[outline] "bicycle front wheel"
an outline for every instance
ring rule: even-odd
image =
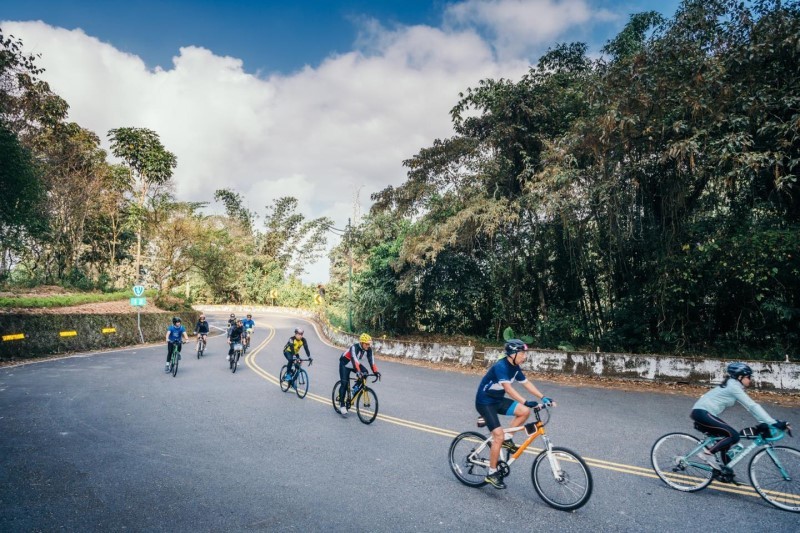
[[[377,396],[373,390],[365,386],[356,397],[356,409],[358,416],[362,423],[367,424],[371,424],[376,419],[378,412],[378,400]]]
[[[231,369],[232,373],[235,373],[237,369],[240,355],[240,352],[236,351],[232,357],[232,362]]]
[[[531,474],[534,487],[537,493],[547,504],[556,509],[566,511],[571,511],[582,507],[590,498],[593,486],[593,481],[588,467],[580,456],[568,449],[554,446],[550,451],[545,450],[538,455],[533,464]]]
[[[171,369],[173,377],[176,377],[178,371],[178,367],[179,361],[178,354],[176,351],[174,354],[173,352],[172,364]]]
[[[289,389],[290,383],[285,379],[288,369],[288,365],[283,365],[280,370],[279,375],[279,384],[281,391],[285,392]]]
[[[477,432],[466,432],[455,437],[450,446],[449,453],[449,459],[450,467],[457,479],[464,484],[471,487],[481,487],[487,484],[485,478],[488,472],[490,445],[486,444],[477,454],[476,450],[481,447],[487,437]]]
[[[691,435],[683,433],[671,433],[663,436],[656,441],[651,450],[651,462],[654,470],[661,480],[674,489],[685,492],[693,492],[701,490],[710,484],[712,480],[712,468],[702,460],[694,456],[703,448],[700,440]]]
[[[800,451],[792,448],[780,446],[764,448],[754,455],[749,466],[749,473],[752,484],[761,497],[774,506],[780,509],[793,512],[800,512]]]
[[[305,397],[308,391],[309,383],[309,379],[308,375],[306,371],[302,369],[298,370],[294,379],[293,385],[295,389],[297,396],[301,399]]]

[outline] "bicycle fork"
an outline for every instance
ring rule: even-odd
[[[563,481],[563,472],[561,468],[557,457],[553,452],[552,448],[552,444],[546,434],[541,436],[545,445],[545,452],[553,474],[555,481]]]

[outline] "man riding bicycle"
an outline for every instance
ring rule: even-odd
[[[194,330],[194,334],[198,335],[197,341],[198,343],[202,341],[205,344],[207,341],[207,336],[209,333],[209,325],[204,314],[201,314],[196,324]]]
[[[513,416],[512,427],[523,425],[531,413],[531,408],[536,405],[536,401],[526,401],[524,397],[514,390],[512,384],[517,380],[530,393],[541,400],[546,405],[555,405],[551,399],[545,396],[531,383],[527,380],[519,366],[527,359],[527,345],[519,339],[511,339],[505,343],[505,352],[506,356],[493,365],[482,379],[479,385],[475,402],[476,409],[483,418],[493,437],[490,453],[490,468],[484,480],[498,489],[507,488],[497,468],[501,448],[506,448],[513,454],[518,448],[514,443],[511,435],[505,435],[497,414]],[[505,399],[506,393],[510,397]]]
[[[342,354],[339,361],[339,369],[340,379],[344,385],[348,384],[350,372],[355,372],[366,377],[369,373],[366,367],[360,363],[360,359],[366,356],[369,363],[375,376],[380,378],[381,374],[378,371],[374,359],[373,351],[371,347],[372,341],[371,336],[366,333],[362,333],[358,343],[353,344],[347,351]],[[344,404],[344,398],[346,390],[346,386],[339,387],[339,411],[342,416],[347,416],[347,410]]]
[[[299,350],[300,352],[301,346],[305,351],[308,359],[312,360],[308,346],[308,344],[304,336],[304,329],[297,327],[294,331],[294,336],[289,338],[283,350],[283,354],[287,361],[287,371],[284,377],[285,381],[291,381],[294,371],[295,359],[300,357]]]
[[[185,327],[181,323],[181,319],[178,317],[173,317],[172,322],[172,326],[168,327],[165,339],[167,343],[167,357],[166,361],[165,372],[170,372],[170,363],[173,346],[177,346],[178,352],[181,352],[182,342],[187,342],[188,339]]]
[[[245,330],[245,336],[248,346],[250,342],[250,337],[254,328],[255,324],[253,320],[251,314],[247,314],[247,318],[242,320],[242,323]]]
[[[241,343],[244,335],[244,330],[243,323],[242,319],[238,319],[233,327],[230,328],[228,335],[228,343],[230,346],[228,354],[226,358],[229,361],[233,355],[234,351],[234,345],[237,343]]]

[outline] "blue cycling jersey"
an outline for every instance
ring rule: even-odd
[[[247,318],[242,320],[243,328],[244,326],[245,330],[254,328],[255,322],[251,319],[247,319]]]
[[[502,384],[518,382],[523,383],[528,382],[519,366],[511,364],[505,356],[492,366],[482,379],[479,385],[476,397],[476,404],[488,405],[496,403],[503,399],[505,395],[505,390]]]
[[[177,342],[182,339],[183,333],[187,332],[185,328],[182,324],[180,327],[173,325],[168,327],[169,337],[169,342]]]

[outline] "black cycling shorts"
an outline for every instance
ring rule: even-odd
[[[498,415],[512,416],[516,407],[518,402],[508,398],[504,398],[493,404],[475,404],[476,409],[485,420],[487,428],[491,431],[501,426]]]

